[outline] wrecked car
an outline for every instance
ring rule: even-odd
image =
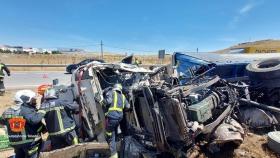
[[[278,124],[277,117],[279,113],[276,102],[280,100],[276,94],[273,105],[265,99],[268,91],[274,91],[279,92],[279,88],[261,80],[256,80],[256,75],[262,77],[253,71],[247,66],[250,61],[236,63],[228,62],[221,64],[217,62],[211,62],[181,53],[174,53],[171,65],[159,67],[150,70],[133,65],[124,63],[107,63],[93,62],[76,69],[72,76],[72,84],[69,86],[55,85],[56,88],[61,89],[60,97],[65,99],[74,100],[78,102],[80,106],[80,114],[75,116],[77,125],[77,132],[81,141],[88,142],[105,142],[104,128],[104,124],[105,117],[102,105],[103,96],[103,92],[117,83],[122,84],[124,94],[131,104],[131,110],[126,112],[123,120],[121,126],[120,144],[119,149],[121,157],[188,157],[195,145],[206,143],[211,151],[215,152],[219,146],[229,143],[240,145],[243,141],[245,132],[240,123],[244,123],[253,128],[266,127],[270,127]],[[268,62],[256,68],[265,69],[280,65]],[[253,115],[246,114],[253,110],[256,111]],[[261,91],[257,85],[261,82]],[[276,74],[275,79],[279,79]]]

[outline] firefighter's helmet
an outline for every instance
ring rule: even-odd
[[[31,90],[19,90],[21,91],[17,91],[14,98],[14,102],[18,105],[20,105],[24,103],[31,103],[32,99],[36,99],[36,93]]]
[[[113,90],[117,91],[122,92],[122,85],[120,84],[115,84],[113,88]]]

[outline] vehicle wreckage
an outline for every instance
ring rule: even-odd
[[[120,83],[124,88],[124,93],[131,105],[131,110],[125,112],[124,118],[121,124],[119,136],[119,151],[121,157],[189,157],[192,153],[193,148],[198,145],[205,144],[211,152],[215,152],[221,146],[229,143],[239,146],[243,141],[245,132],[244,126],[251,128],[278,128],[280,117],[280,84],[280,59],[250,60],[243,62],[211,62],[182,53],[174,53],[171,65],[164,66],[147,69],[135,66],[126,61],[125,63],[102,63],[95,61],[80,67],[72,74],[72,82],[71,86],[53,84],[60,92],[60,98],[79,103],[80,107],[80,113],[75,118],[77,125],[77,131],[81,142],[105,142],[104,127],[105,116],[102,105],[103,93],[116,83]],[[85,147],[78,152],[73,153],[72,157],[106,157],[106,152],[98,150],[91,150]],[[51,157],[59,151],[41,153],[41,157]],[[70,146],[69,151],[73,149]]]

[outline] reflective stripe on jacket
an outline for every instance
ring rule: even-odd
[[[40,110],[42,110],[46,112],[45,119],[48,132],[50,136],[59,135],[66,133],[73,130],[75,127],[75,123],[70,113],[70,111],[74,111],[77,110],[78,106],[74,106],[74,104],[59,100],[60,99],[49,99],[51,100],[46,100],[41,106]]]
[[[108,110],[108,112],[113,111],[117,111],[122,112],[124,108],[125,104],[125,99],[126,99],[124,95],[122,94],[118,94],[115,90],[113,94],[114,95],[113,104],[112,103]]]
[[[4,74],[3,69],[4,65],[2,64],[0,64],[0,77],[4,77]]]

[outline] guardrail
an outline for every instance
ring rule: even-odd
[[[9,67],[65,67],[69,64],[5,64]],[[163,65],[155,64],[144,64],[139,66],[143,67],[156,66],[161,66]]]
[[[5,64],[9,67],[65,67],[68,65],[66,64]]]

